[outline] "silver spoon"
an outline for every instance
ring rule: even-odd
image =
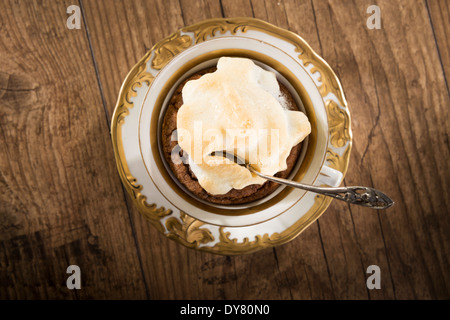
[[[271,176],[260,173],[247,162],[235,154],[224,151],[217,151],[210,154],[212,156],[222,156],[238,164],[247,168],[251,172],[265,179],[278,183],[324,195],[353,204],[359,205],[375,209],[386,209],[394,205],[394,201],[380,191],[372,188],[359,186],[345,187],[319,187],[300,183],[286,179]]]

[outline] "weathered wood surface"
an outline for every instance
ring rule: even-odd
[[[88,298],[151,299],[450,299],[449,249],[449,105],[448,76],[450,72],[449,39],[449,5],[447,1],[346,1],[192,0],[148,1],[79,0],[83,21],[81,30],[68,30],[66,25],[68,1],[1,1],[0,8],[0,245],[0,299],[84,299]],[[345,185],[371,185],[394,197],[396,205],[388,211],[376,212],[334,201],[325,214],[292,242],[276,248],[238,257],[217,256],[184,248],[158,233],[137,211],[124,191],[116,171],[109,133],[109,124],[121,83],[131,67],[158,41],[181,27],[208,18],[238,16],[256,17],[300,34],[333,68],[341,80],[351,112],[354,144]],[[82,268],[82,290],[66,289],[66,267],[75,263]],[[373,31],[366,27],[367,7],[376,3],[381,9],[382,29]],[[379,265],[382,271],[381,290],[366,289],[367,266]]]

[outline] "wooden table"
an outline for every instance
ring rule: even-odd
[[[365,0],[351,1],[329,0],[247,0],[93,1],[29,1],[1,1],[0,13],[0,299],[361,299],[450,299],[449,134],[450,17],[449,0]],[[110,121],[121,84],[128,71],[155,43],[179,28],[207,18],[238,16],[255,17],[298,33],[330,64],[341,80],[351,113],[354,140],[349,169],[344,184],[373,186],[388,193],[397,203],[392,209],[379,212],[334,201],[322,217],[289,244],[243,256],[219,256],[188,249],[164,237],[138,213],[122,186],[116,168],[109,131]],[[66,268],[73,263],[81,267],[82,290],[68,290]],[[81,29],[66,28],[67,7],[72,4],[80,6],[82,19]],[[366,285],[369,265],[379,265],[381,272],[381,289],[369,290]],[[381,10],[381,29],[369,29],[367,8],[375,3]]]

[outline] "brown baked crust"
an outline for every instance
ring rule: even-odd
[[[276,190],[279,184],[269,181],[261,185],[256,184],[250,185],[242,189],[233,189],[222,195],[212,195],[202,188],[194,174],[190,169],[190,166],[181,162],[177,164],[173,162],[171,158],[172,150],[177,147],[180,151],[178,156],[183,157],[183,151],[179,148],[177,140],[172,141],[172,134],[177,125],[177,113],[179,108],[183,105],[182,94],[182,90],[187,81],[200,78],[204,74],[213,72],[217,69],[213,67],[201,71],[196,73],[181,83],[175,91],[170,101],[163,119],[162,132],[161,136],[164,156],[176,178],[191,192],[199,198],[215,204],[239,204],[251,202],[263,198]],[[293,147],[290,154],[287,159],[287,169],[274,175],[277,177],[286,178],[290,173],[295,165],[301,150],[301,142]],[[290,110],[300,110],[287,89],[283,84],[279,83],[281,91],[286,99],[287,105]]]

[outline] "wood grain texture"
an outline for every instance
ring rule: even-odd
[[[0,69],[0,183],[1,187],[0,200],[0,295],[1,299],[108,298],[145,298],[145,288],[141,280],[142,276],[121,187],[116,172],[108,130],[85,31],[66,29],[68,0],[57,5],[52,1],[11,1],[10,3],[2,2],[0,13],[2,32],[0,43],[1,64]],[[68,290],[66,286],[66,268],[73,263],[82,269],[83,290]]]
[[[155,1],[79,0],[84,19],[81,31],[65,29],[67,1],[38,3],[21,1],[0,4],[0,23],[2,30],[0,56],[4,62],[0,67],[0,187],[0,299],[35,298],[258,299],[450,299],[449,255],[449,143],[448,42],[448,3],[444,1],[418,1],[258,0],[183,0]],[[391,210],[376,212],[334,201],[324,215],[293,241],[281,246],[244,256],[233,257],[217,256],[185,248],[165,238],[138,213],[123,190],[115,168],[108,127],[122,81],[130,69],[155,43],[181,27],[210,17],[255,17],[298,33],[328,62],[341,80],[351,113],[354,141],[349,168],[344,184],[374,186],[392,196],[397,203]],[[73,262],[85,270],[82,290],[70,291],[65,286],[65,268]],[[370,31],[366,26],[367,6],[376,4],[381,8],[382,29]],[[367,290],[367,267],[373,263],[382,269],[381,290]]]
[[[426,3],[428,13],[430,17],[433,30],[433,34],[435,39],[439,55],[440,61],[443,67],[446,78],[447,91],[449,91],[448,79],[450,71],[450,31],[448,25],[448,21],[450,21],[450,5],[448,1],[444,0],[427,0]]]

